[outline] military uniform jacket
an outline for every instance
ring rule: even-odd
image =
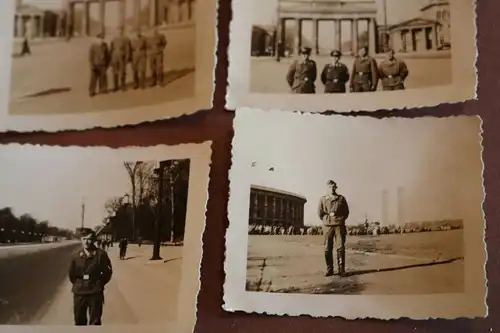
[[[149,54],[152,56],[157,55],[161,55],[164,51],[167,44],[167,41],[164,35],[160,34],[159,35],[153,36],[151,37],[150,41],[149,50]]]
[[[86,295],[100,293],[104,291],[104,287],[110,280],[112,276],[112,268],[110,260],[107,254],[104,250],[97,248],[94,255],[88,257],[83,249],[82,249],[74,254],[71,261],[68,275],[70,280],[73,285],[72,292],[77,295]]]
[[[351,76],[351,85],[356,84],[363,84],[370,83],[375,90],[378,79],[378,72],[377,65],[375,59],[368,57],[360,58],[362,57],[357,57],[354,62],[352,71]]]
[[[349,208],[346,199],[341,195],[334,196],[332,195],[324,195],[320,200],[318,208],[318,214],[324,225],[326,226],[345,225],[345,222],[349,215]],[[330,212],[334,214],[334,216],[330,216]]]
[[[131,57],[131,42],[129,38],[125,36],[120,36],[112,40],[110,54],[111,52],[111,61],[114,62],[125,61],[129,61]]]
[[[404,62],[397,59],[391,60],[386,59],[380,63],[378,71],[379,71],[379,75],[381,79],[382,84],[384,87],[388,87],[397,86],[403,84],[405,80],[409,73],[406,65]]]
[[[138,61],[143,58],[146,58],[147,54],[148,45],[147,44],[147,40],[143,37],[142,36],[137,38],[132,41],[132,59],[134,62]]]
[[[108,65],[109,56],[109,52],[107,44],[104,42],[96,42],[91,45],[89,52],[89,62],[91,66],[91,67],[106,66]]]
[[[325,93],[336,92],[345,92],[345,85],[349,80],[350,76],[347,67],[341,63],[335,64],[326,64],[321,74],[321,80],[325,87]]]
[[[293,92],[298,93],[315,93],[315,83],[317,76],[317,69],[316,62],[309,59],[304,61],[299,61],[295,60],[291,65],[287,74],[286,78],[289,85]]]

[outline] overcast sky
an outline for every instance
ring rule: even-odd
[[[235,125],[235,141],[232,146],[236,154],[233,163],[242,167],[238,170],[254,184],[267,186],[304,195],[308,201],[305,206],[305,223],[320,224],[316,212],[319,198],[327,192],[326,181],[333,178],[338,184],[338,191],[346,197],[351,208],[350,225],[363,222],[366,214],[371,221],[380,221],[382,217],[382,190],[388,190],[388,223],[397,223],[397,187],[404,187],[405,198],[402,202],[406,221],[415,221],[462,218],[464,214],[461,209],[468,206],[467,187],[481,185],[482,163],[480,157],[480,120],[475,117],[400,119],[387,119],[381,120],[364,117],[322,116],[305,116],[283,112],[268,112],[264,116],[262,111],[251,110],[238,113]],[[256,166],[250,167],[255,160]],[[273,166],[275,171],[268,171]]]
[[[100,225],[106,216],[104,204],[110,197],[121,196],[131,191],[130,181],[122,162],[116,154],[109,154],[109,150],[101,150],[97,152],[92,149],[45,147],[41,148],[31,147],[23,147],[15,151],[0,149],[0,208],[11,207],[17,216],[28,213],[39,220],[47,220],[54,226],[73,229],[79,227],[80,223],[82,198],[84,198],[86,207],[85,214],[85,225],[90,226]]]

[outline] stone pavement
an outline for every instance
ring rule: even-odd
[[[384,253],[354,250],[348,245],[346,260],[347,277],[324,277],[325,268],[324,253],[321,236],[250,236],[247,269],[247,290],[289,293],[348,294],[417,294],[462,292],[464,287],[464,263],[458,252],[455,256],[451,253],[445,255],[437,253],[434,257]]]
[[[118,248],[116,244],[108,251],[114,270],[112,279],[105,290],[105,302],[103,316],[103,326],[112,325],[157,325],[177,321],[177,300],[181,277],[182,257],[182,246],[175,247],[171,246],[161,248],[162,261],[149,261],[152,254],[152,246],[144,245],[140,248],[136,245],[130,245],[127,254],[126,260],[118,260]],[[32,324],[39,325],[73,325],[73,316],[72,309],[73,303],[70,282],[66,279],[55,296],[40,312]]]
[[[91,40],[84,38],[74,38],[68,42],[61,40],[32,45],[32,55],[23,57],[14,56],[12,60],[10,114],[34,114],[38,115],[49,114],[78,113],[111,110],[117,110],[158,104],[194,97],[195,81],[194,73],[196,56],[195,41],[195,33],[194,29],[178,30],[165,34],[168,44],[165,53],[165,86],[138,90],[129,89],[128,91],[96,96],[91,98],[88,91],[90,72],[88,62],[88,50]],[[127,67],[127,84],[131,89],[133,78],[130,63]],[[109,67],[108,72],[109,89],[112,87],[112,72]],[[148,63],[147,75],[150,76]]]
[[[407,89],[416,88],[425,88],[443,85],[447,85],[452,83],[452,77],[451,58],[423,58],[418,57],[414,58],[405,59],[409,71],[409,75],[405,83]],[[278,63],[273,59],[268,57],[258,58],[253,57],[251,60],[251,68],[250,91],[256,93],[289,93],[289,88],[286,81],[286,75],[292,59],[284,59]],[[311,58],[317,63],[318,73],[318,78],[316,82],[317,93],[320,94],[324,92],[324,87],[321,82],[319,76],[325,64],[329,62],[330,58],[326,56],[316,56]],[[343,56],[341,60],[348,68],[350,73],[351,71],[354,57]],[[378,89],[381,90],[380,83]],[[378,64],[381,60],[377,59]]]

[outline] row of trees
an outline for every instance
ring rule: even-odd
[[[26,243],[50,241],[56,241],[59,239],[67,239],[73,237],[73,234],[71,230],[51,226],[48,221],[40,221],[28,214],[24,214],[18,217],[13,212],[11,208],[7,207],[0,210],[0,243]]]
[[[102,232],[112,235],[112,239],[126,238],[133,242],[138,240],[151,241],[155,239],[157,222],[161,223],[160,241],[182,241],[184,236],[188,192],[190,159],[183,160],[171,160],[163,162],[164,168],[157,167],[156,163],[150,162],[125,162],[124,166],[130,178],[131,192],[120,197],[110,198],[105,205],[108,216],[105,221],[106,225]],[[160,184],[163,185],[162,192],[160,196]]]

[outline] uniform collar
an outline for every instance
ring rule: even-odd
[[[84,248],[80,251],[80,257],[83,258],[87,258],[95,256],[96,252],[96,249],[90,251]]]

